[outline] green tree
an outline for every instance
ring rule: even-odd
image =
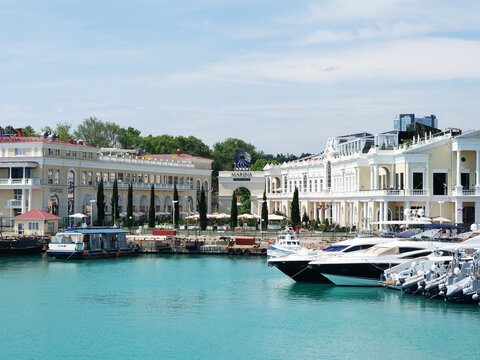
[[[115,225],[117,219],[119,219],[119,215],[118,196],[118,182],[116,176],[115,178],[112,190],[111,208],[112,210],[112,225]]]
[[[40,129],[40,130],[42,134],[46,132],[49,132],[47,133],[52,134],[54,131],[52,127],[48,126],[45,126]]]
[[[89,117],[82,122],[74,133],[75,137],[84,141],[86,145],[108,148],[111,147],[115,147],[119,145],[120,127],[116,124],[99,120],[95,117]]]
[[[294,227],[300,224],[300,218],[299,199],[298,189],[296,186],[295,189],[291,205],[291,218],[292,226]]]
[[[60,141],[68,142],[73,136],[71,132],[72,125],[67,123],[68,122],[62,122],[64,123],[59,122],[58,124],[57,122],[56,128],[54,131],[58,136]]]
[[[101,179],[97,189],[97,223],[102,226],[104,225],[105,217],[105,203],[104,190],[103,179]]]
[[[130,227],[132,226],[133,216],[133,186],[131,182],[130,183],[128,187],[127,200],[127,210],[126,219]]]
[[[268,228],[268,208],[267,204],[266,191],[264,191],[263,197],[262,210],[261,214],[262,218],[262,222],[265,230],[266,229]]]
[[[237,195],[235,190],[232,195],[231,206],[231,215],[230,220],[231,218],[232,229],[234,229],[238,224],[238,218],[237,199]]]
[[[260,158],[262,159],[258,159],[251,167],[251,170],[254,171],[262,171],[264,167],[268,164],[279,164],[278,161],[274,160],[268,160],[264,158]]]
[[[148,224],[150,228],[154,228],[155,226],[155,195],[154,184],[151,185],[150,198],[150,203],[148,217]]]
[[[240,204],[238,207],[238,214],[246,214],[251,212],[251,195],[249,190],[245,188],[241,187],[236,190],[237,194],[237,198],[239,199]]]
[[[119,132],[118,140],[119,144],[122,149],[132,149],[136,148],[141,147],[143,139],[140,135],[140,130],[138,130],[132,127],[128,127],[127,129],[123,128],[120,129]]]
[[[29,124],[22,129],[22,136],[25,137],[38,137],[39,135]]]
[[[307,214],[306,213],[305,211],[302,217],[302,225],[303,223],[307,224],[309,222],[309,218]]]
[[[201,230],[205,230],[207,226],[207,206],[204,188],[203,189],[203,185],[202,185],[200,194],[199,207],[199,221]]]
[[[174,217],[175,225],[178,229],[179,221],[179,199],[178,192],[176,184],[174,184],[174,191],[173,195],[174,205]]]

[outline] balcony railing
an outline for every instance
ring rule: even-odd
[[[462,192],[463,195],[467,196],[472,195],[476,195],[476,190],[474,189],[463,189]]]
[[[20,200],[7,200],[7,204],[6,208],[13,209],[17,208],[21,208],[22,206],[22,201]]]
[[[154,184],[154,188],[157,190],[172,190],[174,189],[174,185],[172,184]],[[150,189],[152,184],[146,183],[132,183],[133,190],[134,189]],[[113,182],[104,182],[104,188],[113,188]],[[188,189],[188,185],[177,185],[177,190],[186,190]],[[118,183],[118,188],[128,188],[129,184],[130,183]],[[98,186],[99,182],[95,182],[95,185]],[[189,188],[193,191],[195,189]]]
[[[40,179],[28,178],[3,178],[5,179],[0,179],[0,186],[5,185],[5,186],[20,185],[40,185]]]

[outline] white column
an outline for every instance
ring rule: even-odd
[[[368,202],[365,201],[363,204],[363,216],[362,227],[363,229],[367,229],[367,225],[368,211]]]
[[[376,163],[374,166],[374,189],[378,189],[378,166]]]
[[[409,195],[410,185],[410,179],[409,162],[405,163],[405,194],[408,195]]]
[[[371,167],[370,170],[370,189],[374,189],[374,174],[373,167]]]
[[[383,212],[384,218],[383,216],[384,221],[388,221],[388,201],[385,201],[384,204],[384,208]]]
[[[314,220],[317,220],[318,218],[318,208],[317,210],[318,205],[317,204],[319,203],[315,202],[313,203],[314,207]]]
[[[461,177],[461,151],[457,149],[457,155],[456,174],[456,182],[455,191],[456,195],[460,195],[462,194]]]
[[[25,208],[26,204],[25,197],[25,189],[22,189],[22,195],[21,206],[21,210],[22,214],[25,213]]]
[[[389,188],[393,189],[395,188],[394,183],[394,164],[392,164],[391,167],[390,180],[390,184]]]
[[[426,217],[430,217],[430,201],[426,201],[425,206],[425,215]]]
[[[27,191],[29,191],[28,209],[28,211],[31,211],[32,209],[32,190],[31,188]]]
[[[476,201],[478,202],[475,202],[475,223],[480,224],[480,201]]]
[[[476,152],[476,172],[475,170],[476,178],[476,184],[475,186],[477,195],[480,195],[480,152],[478,149]]]

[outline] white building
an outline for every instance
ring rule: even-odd
[[[189,206],[189,211],[195,211],[197,200],[203,184],[209,209],[211,202],[211,166],[212,160],[183,154],[153,155],[137,156],[131,153],[110,149],[104,152],[97,148],[85,145],[80,141],[63,142],[48,138],[9,136],[2,135],[0,142],[0,213],[4,216],[15,216],[37,208],[62,217],[79,212],[89,216],[96,197],[98,184],[103,178],[107,213],[111,213],[110,204],[114,179],[118,180],[120,212],[125,212],[127,205],[127,189],[130,182],[133,186],[133,201],[134,211],[146,214],[150,203],[150,189],[154,184],[155,194],[155,213],[171,214],[174,184],[179,192],[180,211],[185,215]],[[95,215],[96,204],[93,208]]]
[[[371,222],[403,219],[405,209],[424,209],[425,216],[447,218],[458,224],[480,223],[480,130],[462,133],[456,129],[433,135],[429,134],[423,138],[416,137],[407,142],[399,143],[398,133],[394,131],[375,135],[363,133],[330,138],[323,154],[278,165],[267,165],[264,169],[266,184],[269,212],[278,211],[290,215],[294,188],[298,187],[301,214],[306,213],[312,219],[323,221],[326,218],[341,226],[354,226],[358,228],[368,228]]]

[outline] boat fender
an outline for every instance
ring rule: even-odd
[[[273,239],[270,239],[268,242],[268,244],[272,245],[273,243]]]
[[[89,254],[88,250],[85,250],[81,253],[84,255],[88,255]]]

